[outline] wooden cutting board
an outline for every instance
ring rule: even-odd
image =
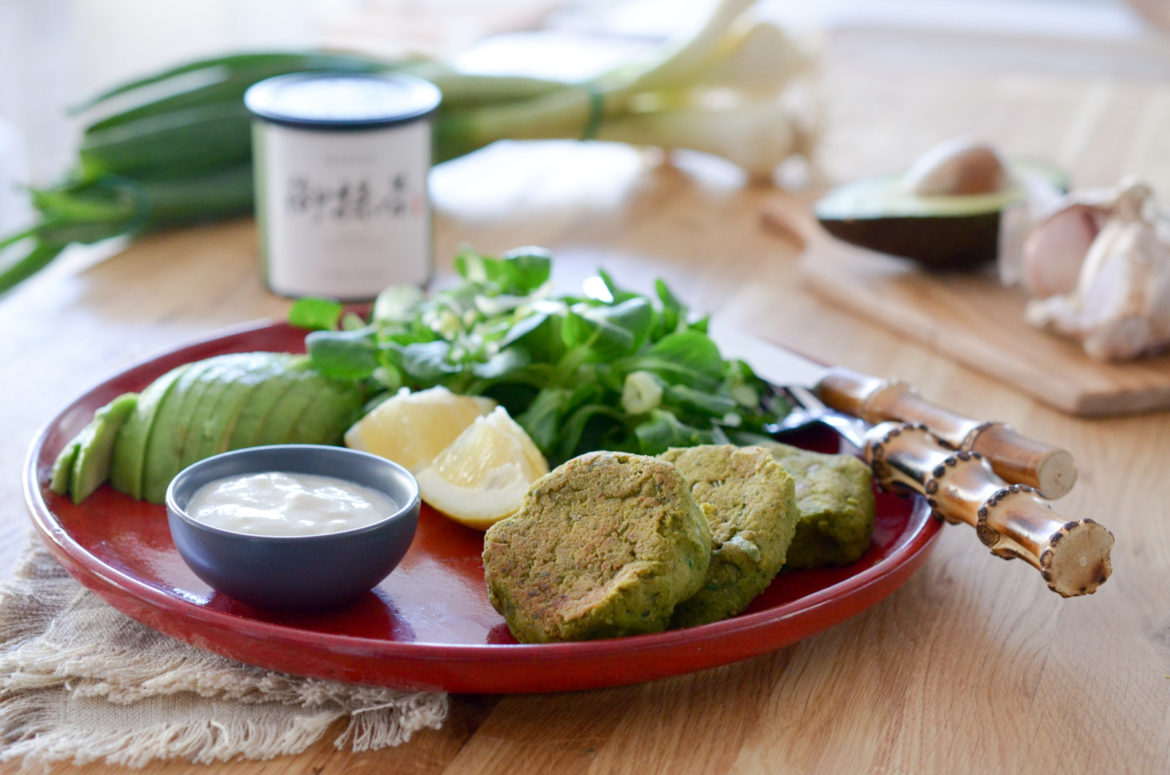
[[[906,260],[858,248],[831,237],[816,224],[806,204],[785,197],[770,204],[764,214],[765,225],[804,244],[801,273],[809,288],[825,299],[932,348],[969,367],[997,378],[1066,413],[1089,417],[1115,416],[1170,409],[1170,353],[1121,364],[1103,364],[1086,356],[1078,343],[1029,326],[1024,320],[1025,292],[1002,286],[991,267],[983,274],[926,272]]]

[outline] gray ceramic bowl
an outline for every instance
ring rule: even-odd
[[[179,554],[198,577],[221,593],[259,607],[281,610],[310,610],[337,606],[351,601],[377,585],[395,568],[409,547],[417,526],[420,500],[417,482],[407,469],[382,457],[346,448],[317,445],[276,445],[242,449],[209,457],[186,468],[173,479],[166,494],[169,527]],[[235,475],[276,471],[333,476],[375,489],[389,496],[401,508],[374,524],[342,532],[303,536],[265,536],[230,531],[196,522],[187,515],[186,508],[197,489],[212,481]]]

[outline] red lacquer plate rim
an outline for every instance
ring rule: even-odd
[[[411,689],[435,689],[467,693],[523,693],[587,689],[635,683],[709,668],[770,652],[816,634],[873,606],[895,591],[923,564],[941,528],[921,497],[906,502],[906,523],[879,556],[865,556],[840,579],[786,602],[699,627],[607,640],[549,644],[427,642],[331,633],[213,608],[190,596],[156,586],[133,572],[103,558],[68,530],[50,505],[48,478],[54,456],[85,410],[91,413],[116,386],[149,382],[148,376],[177,364],[221,353],[251,349],[287,349],[270,344],[296,334],[286,323],[265,321],[231,329],[146,359],[82,393],[44,426],[30,447],[24,470],[24,493],[35,527],[53,555],[72,576],[130,617],[182,641],[254,665],[306,676]]]

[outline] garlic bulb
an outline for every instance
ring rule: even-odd
[[[1150,187],[1135,181],[1125,181],[1111,192],[1073,199],[1038,225],[1029,238],[1024,256],[1031,290],[1049,296],[1028,302],[1025,315],[1029,323],[1078,339],[1089,356],[1104,361],[1127,360],[1170,345],[1170,220],[1157,211]]]

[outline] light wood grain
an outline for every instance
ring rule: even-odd
[[[1061,411],[1089,417],[1139,413],[1170,408],[1170,355],[1154,355],[1124,363],[1102,363],[1089,358],[1075,341],[1061,338],[1026,324],[1023,311],[1028,297],[1022,289],[1004,287],[991,270],[980,273],[925,273],[906,260],[857,248],[820,233],[808,242],[801,269],[809,287],[821,296],[902,335],[922,343],[971,368],[989,374]],[[777,204],[777,209],[796,205],[787,201]]]
[[[552,144],[498,146],[435,171],[439,279],[450,278],[449,257],[463,242],[491,252],[533,242],[555,249],[557,281],[570,288],[601,264],[630,286],[646,289],[654,276],[665,277],[683,298],[748,330],[865,373],[908,380],[933,399],[969,416],[998,419],[1072,452],[1081,466],[1077,487],[1060,502],[1062,513],[1104,522],[1116,536],[1113,577],[1093,596],[1064,601],[1047,590],[1030,566],[991,557],[966,527],[946,527],[930,560],[902,589],[871,610],[806,641],[743,663],[637,686],[572,694],[452,698],[453,714],[443,729],[421,733],[397,749],[359,754],[334,751],[328,738],[298,757],[203,767],[176,762],[149,769],[166,773],[582,772],[901,773],[1098,772],[1155,775],[1170,771],[1170,584],[1170,479],[1165,472],[1170,413],[1087,421],[1056,411],[1027,393],[813,295],[801,282],[798,249],[760,227],[761,214],[777,194],[722,166],[681,159],[677,168],[657,166],[655,157],[619,146]],[[283,314],[288,302],[266,292],[260,283],[250,222],[157,235],[95,266],[80,254],[0,300],[0,385],[0,570],[7,573],[28,527],[18,487],[22,459],[31,436],[71,395],[139,358],[229,324]],[[825,82],[832,117],[821,157],[826,176],[842,179],[901,168],[926,146],[959,132],[991,137],[1013,153],[1051,155],[1085,185],[1111,185],[1124,171],[1139,171],[1170,193],[1170,121],[1163,82],[1051,71],[1003,72],[962,57],[917,67],[904,55],[888,59],[831,48]],[[97,763],[53,772],[107,773],[113,770]]]

